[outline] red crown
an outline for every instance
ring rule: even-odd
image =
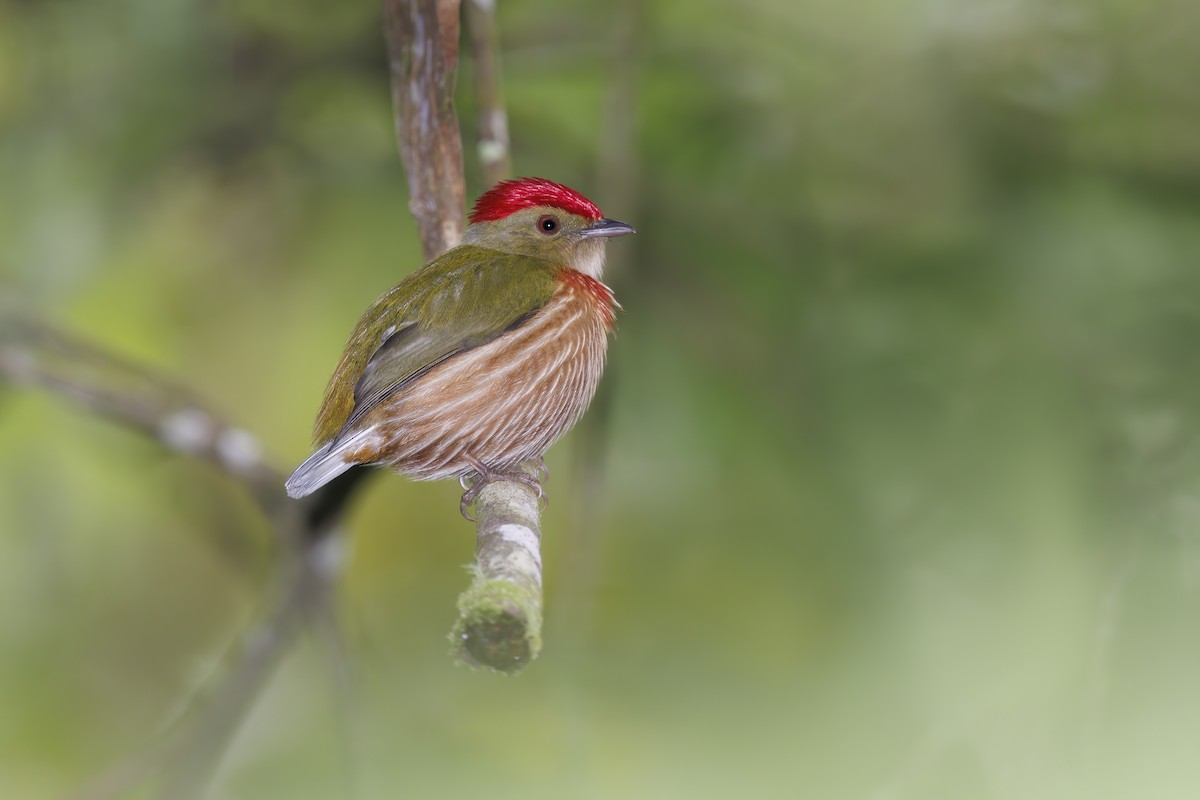
[[[502,181],[479,197],[469,218],[471,223],[498,220],[527,208],[539,206],[548,206],[592,220],[600,219],[603,215],[598,207],[585,197],[566,186],[540,178],[521,178]]]

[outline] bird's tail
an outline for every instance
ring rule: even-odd
[[[343,440],[334,440],[321,447],[303,462],[292,474],[285,483],[286,493],[293,498],[300,498],[308,495],[352,468],[358,464],[345,459],[345,452],[361,444],[361,440],[369,431],[365,431]]]

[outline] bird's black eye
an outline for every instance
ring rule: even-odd
[[[540,231],[545,234],[550,235],[554,233],[558,230],[559,224],[557,220],[554,216],[546,215],[541,217],[540,217],[537,224]]]

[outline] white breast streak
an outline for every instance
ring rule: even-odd
[[[523,327],[484,345],[464,352],[447,363],[448,368],[431,374],[429,380],[418,382],[414,389],[414,397],[423,397],[427,395],[443,395],[446,384],[462,375],[478,375],[482,373],[481,368],[513,345],[510,336],[528,339],[528,344],[535,347],[544,341],[564,333],[569,325],[578,320],[579,312],[563,315],[564,307],[570,300],[570,292],[566,292],[551,301],[538,316],[535,326],[527,329]],[[447,405],[445,400],[436,408],[439,415],[446,410],[474,402],[479,391],[491,391],[493,381],[522,366],[520,359],[513,359],[488,372],[488,380],[473,381],[473,390],[456,395]]]
[[[393,462],[404,461],[426,447],[435,448],[407,473],[419,479],[446,477],[463,468],[457,457],[467,437],[476,442],[504,442],[507,434],[522,436],[529,454],[517,460],[538,456],[581,415],[593,394],[603,366],[607,327],[598,307],[573,286],[567,285],[528,323],[484,345],[457,355],[413,385],[411,395],[402,402],[394,436],[408,441],[395,443],[402,452]],[[590,330],[580,342],[567,332],[576,326],[585,325]],[[515,370],[537,370],[514,382]],[[410,438],[408,431],[425,430],[416,438]],[[570,393],[561,390],[565,385],[575,389]]]

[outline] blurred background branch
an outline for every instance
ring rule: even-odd
[[[464,18],[470,45],[477,128],[477,154],[481,163],[484,185],[489,187],[504,179],[511,177],[511,163],[508,118],[503,98],[500,62],[500,45],[495,13],[496,0],[463,0]]]
[[[278,489],[284,476],[266,462],[260,441],[251,433],[224,420],[189,389],[82,340],[57,331],[40,321],[13,315],[0,318],[0,379],[19,385],[41,388],[68,400],[85,411],[105,417],[148,436],[173,453],[209,461],[246,488],[269,518],[281,513],[285,502]]]
[[[209,683],[160,741],[96,779],[76,795],[83,799],[116,797],[148,782],[160,784],[154,795],[175,800],[203,796],[229,742],[306,619],[321,613],[342,566],[339,541],[328,528],[309,525],[318,520],[281,494],[283,474],[268,464],[256,436],[223,420],[190,390],[88,343],[55,331],[39,322],[18,317],[0,318],[0,380],[17,385],[35,387],[69,400],[87,412],[100,415],[147,436],[171,452],[212,463],[245,488],[269,523],[275,539],[283,577],[281,591],[241,646],[227,657],[222,677]]]

